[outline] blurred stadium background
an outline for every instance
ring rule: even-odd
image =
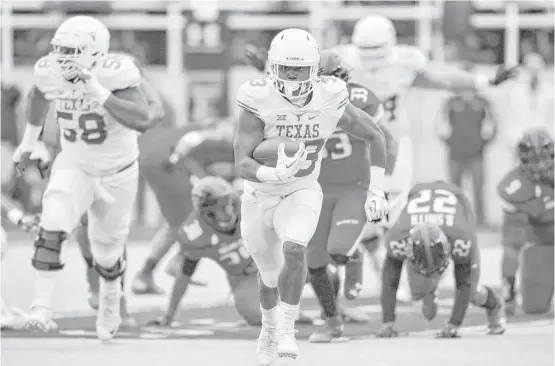
[[[37,59],[49,52],[49,42],[56,28],[69,15],[85,13],[98,17],[111,29],[113,50],[129,52],[139,58],[148,71],[148,76],[172,104],[178,124],[195,123],[209,117],[226,118],[235,115],[235,92],[240,84],[256,72],[242,63],[244,45],[248,43],[267,48],[272,37],[284,28],[295,27],[310,30],[321,43],[322,48],[348,42],[355,21],[369,13],[381,13],[393,19],[399,36],[400,43],[417,45],[439,67],[459,67],[464,60],[477,64],[477,70],[493,75],[496,65],[503,63],[512,65],[522,62],[524,56],[533,52],[542,56],[546,64],[541,80],[545,86],[539,94],[530,92],[529,81],[525,73],[515,82],[487,93],[499,122],[499,133],[486,152],[485,204],[487,221],[499,225],[501,218],[500,203],[494,189],[502,174],[513,164],[515,135],[525,126],[532,124],[553,124],[554,3],[550,1],[264,1],[245,0],[241,1],[209,0],[187,1],[1,1],[2,115],[2,174],[3,192],[22,198],[28,211],[40,211],[40,199],[44,184],[38,177],[28,176],[25,182],[15,182],[11,165],[11,154],[23,132],[25,95],[33,82],[32,67]],[[434,122],[439,115],[441,103],[449,97],[448,93],[414,89],[410,95],[411,132],[415,147],[415,181],[448,177],[446,147],[434,133]],[[136,217],[136,225],[147,228],[157,228],[160,217],[154,198],[146,186],[141,192]],[[51,118],[47,123],[46,140],[56,142],[56,124]],[[10,124],[19,126],[11,133]]]

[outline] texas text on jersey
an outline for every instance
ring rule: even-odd
[[[36,86],[45,96],[49,100],[55,100],[56,118],[60,129],[62,149],[68,152],[76,164],[91,175],[98,175],[109,174],[118,170],[136,160],[139,154],[137,143],[137,132],[130,129],[120,124],[97,102],[86,92],[83,83],[79,82],[75,83],[68,82],[61,74],[57,62],[49,55],[38,60],[34,67]],[[119,54],[115,55],[109,54],[97,62],[91,71],[96,74],[101,84],[110,91],[122,90],[138,85],[141,79],[141,74],[135,63],[130,57]]]
[[[299,107],[292,104],[282,97],[272,86],[273,81],[269,78],[260,77],[248,81],[240,87],[237,98],[239,106],[252,113],[264,122],[264,138],[275,137],[285,137],[304,142],[308,153],[304,164],[299,171],[293,178],[277,183],[260,183],[245,181],[245,191],[256,189],[265,192],[279,190],[285,192],[291,192],[312,184],[319,176],[322,157],[322,151],[326,141],[334,132],[338,122],[343,114],[345,105],[350,102],[346,84],[337,78],[329,77],[323,77],[315,84],[309,101],[305,106]]]

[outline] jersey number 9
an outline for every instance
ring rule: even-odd
[[[73,113],[57,111],[57,115],[56,115],[58,123],[63,130],[63,134],[65,139],[70,142],[76,142],[79,137],[85,144],[96,145],[101,144],[106,140],[107,136],[106,124],[102,116],[96,113],[87,113],[80,115],[77,119],[77,123],[79,131],[77,129],[64,127],[68,124],[75,125]]]

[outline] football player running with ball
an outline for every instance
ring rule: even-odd
[[[32,304],[28,327],[48,331],[52,313],[52,299],[62,265],[60,255],[63,243],[77,226],[82,215],[87,211],[89,223],[89,235],[95,266],[100,275],[100,298],[96,324],[97,337],[102,340],[111,340],[120,325],[121,276],[125,270],[124,247],[129,231],[137,189],[138,177],[137,157],[139,153],[137,143],[138,132],[144,132],[153,122],[149,119],[148,104],[139,87],[141,75],[133,60],[122,55],[114,56],[109,54],[110,33],[104,25],[93,17],[77,16],[68,19],[58,28],[52,40],[53,52],[35,63],[35,84],[30,93],[27,124],[22,142],[12,157],[21,171],[30,163],[30,156],[41,132],[47,112],[54,101],[61,137],[61,150],[53,164],[49,182],[42,201],[43,210],[32,263],[36,271],[35,297]]]
[[[519,165],[508,173],[499,184],[498,192],[503,201],[504,218],[502,232],[503,248],[502,271],[508,315],[514,315],[516,306],[516,276],[520,257],[521,267],[519,274],[520,292],[522,296],[522,309],[526,314],[546,313],[550,310],[553,293],[554,277],[554,145],[553,137],[546,128],[537,127],[525,131],[518,145]]]
[[[503,310],[503,300],[490,288],[478,285],[480,276],[480,255],[476,232],[475,219],[469,201],[458,187],[442,181],[428,183],[418,183],[410,191],[400,216],[386,235],[386,242],[387,255],[383,266],[381,298],[383,325],[377,337],[394,337],[399,334],[394,328],[397,291],[404,260],[408,261],[407,270],[412,297],[416,300],[422,300],[422,314],[431,321],[437,314],[437,297],[438,285],[451,258],[453,262],[456,293],[451,316],[445,328],[436,335],[440,338],[454,338],[458,336],[457,330],[462,324],[470,302],[486,310],[489,330],[489,334],[502,334],[505,330],[505,320]]]
[[[257,268],[243,244],[240,226],[240,204],[239,199],[230,183],[220,177],[209,176],[199,180],[193,187],[192,197],[195,210],[181,226],[178,236],[183,260],[179,275],[176,277],[165,316],[148,324],[156,326],[171,326],[180,302],[190,283],[191,278],[194,273],[201,258],[207,258],[213,260],[226,272],[229,284],[233,294],[235,306],[242,318],[250,325],[261,325],[261,313],[258,299],[257,276]]]
[[[368,220],[381,220],[388,211],[383,191],[383,180],[386,157],[385,137],[378,125],[369,115],[350,104],[346,83],[334,77],[318,77],[320,54],[316,41],[308,32],[298,29],[288,29],[279,33],[272,41],[268,57],[270,72],[268,76],[249,80],[239,88],[237,98],[241,109],[234,146],[236,163],[240,175],[245,181],[242,199],[241,228],[244,241],[259,270],[259,286],[262,315],[262,327],[258,341],[257,350],[260,365],[270,365],[277,356],[296,358],[299,352],[295,337],[295,323],[299,310],[299,305],[307,274],[306,247],[316,228],[324,196],[318,183],[323,146],[338,126],[346,132],[371,143],[372,176],[365,206]],[[253,155],[259,145],[270,149],[273,158],[277,161],[275,167],[262,165]],[[285,151],[285,144],[297,147],[297,152],[288,157]]]

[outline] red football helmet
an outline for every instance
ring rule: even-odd
[[[554,141],[552,136],[545,128],[539,127],[535,127],[525,131],[518,144],[518,153],[522,168],[531,179],[535,181],[542,181],[553,186],[554,176]]]
[[[239,217],[238,210],[238,201],[234,190],[230,183],[221,177],[209,176],[199,180],[193,187],[192,192],[192,198],[193,204],[199,215],[217,230],[226,231],[232,231],[236,226]]]
[[[447,268],[451,251],[451,245],[442,229],[436,223],[423,222],[414,226],[410,231],[409,243],[411,243],[412,251],[410,259],[413,264],[415,270],[424,276],[429,277],[435,274],[441,274]]]

